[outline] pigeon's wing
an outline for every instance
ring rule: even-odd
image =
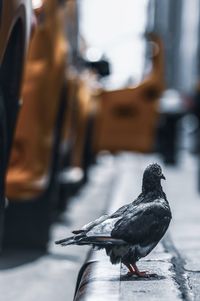
[[[124,214],[116,217],[110,216],[96,225],[91,228],[80,241],[80,243],[90,243],[94,245],[99,245],[103,246],[108,245],[124,245],[128,243],[131,244],[138,244],[141,246],[149,245],[154,246],[162,237],[166,231],[168,227],[171,218],[171,214],[168,207],[165,206],[165,201],[159,200],[159,202],[141,204],[137,207],[132,205],[124,208],[123,209]]]
[[[111,234],[114,228],[116,223],[122,217],[119,217],[115,218],[109,218],[96,225],[89,230],[80,240],[79,244],[92,244],[92,245],[97,247],[98,248],[104,248],[107,246],[111,246],[116,245],[120,246],[121,245],[126,245],[127,243],[122,239],[111,237]]]
[[[99,218],[89,223],[84,226],[79,230],[75,230],[72,232],[74,236],[69,237],[56,241],[56,244],[60,244],[64,246],[72,244],[85,245],[91,244],[91,245],[100,247],[104,247],[107,245],[116,245],[127,244],[123,240],[117,239],[111,237],[111,233],[114,228],[115,224],[122,217],[113,218],[108,215],[104,215]]]
[[[145,245],[149,244],[153,242],[158,242],[162,237],[166,231],[168,227],[171,218],[171,214],[169,210],[158,204],[154,203],[150,203],[139,206],[134,211],[127,214],[122,218],[117,221],[111,233],[111,237],[123,240],[132,244],[140,244]]]
[[[82,245],[91,245],[96,246],[99,248],[103,248],[107,246],[114,245],[123,245],[127,243],[121,239],[111,237],[111,233],[113,229],[115,224],[119,219],[119,217],[117,218],[108,218],[104,216],[104,218],[102,217],[95,221],[85,226],[85,230],[77,230],[82,232],[80,232],[75,234],[74,236],[63,239],[56,241],[56,244],[60,244],[64,246],[73,244]]]
[[[72,231],[73,234],[77,234],[90,231],[93,227],[94,227],[111,218],[111,219],[123,216],[124,213],[128,210],[131,205],[132,204],[128,204],[121,207],[111,215],[107,215],[107,214],[102,216],[95,220],[83,226],[81,229],[75,230]]]
[[[82,245],[86,244],[90,244],[99,248],[103,248],[107,246],[115,245],[121,245],[128,244],[122,239],[120,239],[111,237],[112,230],[114,229],[116,223],[120,218],[121,220],[121,216],[119,217],[114,218],[110,216],[105,216],[105,215],[92,222],[82,228],[82,232],[74,233],[77,234],[73,239],[72,243],[76,242],[76,244]],[[68,240],[67,239],[67,244],[69,244]],[[66,242],[66,240],[63,241]],[[71,240],[70,243],[71,245]]]
[[[87,232],[92,229],[92,228],[96,226],[104,221],[109,218],[109,215],[104,215],[95,220],[85,225],[80,229],[72,231],[73,234],[77,234]]]

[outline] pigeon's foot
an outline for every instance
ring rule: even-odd
[[[143,272],[140,272],[136,274],[138,277],[145,278],[156,277],[160,277],[155,273],[150,273],[146,271],[141,271]]]
[[[129,270],[126,275],[126,276],[130,277],[134,275],[142,277],[144,277],[144,273],[147,273],[145,272],[140,272],[137,267],[135,269],[134,265],[124,263],[124,264],[128,269]]]
[[[137,271],[139,272],[135,273],[138,277],[147,278],[151,276],[151,274],[150,274],[146,271]]]
[[[130,277],[134,275],[142,278],[156,277],[158,275],[156,274],[150,273],[146,271],[139,271],[139,270],[136,265],[137,264],[128,264],[124,263],[124,265],[128,268],[129,272],[125,275],[129,277]]]
[[[139,270],[136,265],[137,264],[132,264],[131,266],[133,267],[135,275],[137,275],[139,277],[147,278],[152,277],[156,277],[157,275],[157,274],[146,272],[148,271],[139,271]]]
[[[145,278],[156,277],[157,275],[158,274],[153,274],[146,271],[137,271],[139,272],[134,271],[130,271],[128,272],[127,272],[126,276],[129,277],[136,276],[141,278]]]
[[[129,277],[134,276],[132,275],[136,275],[136,273],[134,272],[129,272],[131,271],[127,272],[126,276]]]
[[[129,271],[126,275],[129,277],[133,275],[137,275],[136,274],[135,270],[134,270],[132,265],[130,264],[123,263],[128,269]]]
[[[131,274],[134,275],[138,275],[139,277],[140,273],[144,273],[145,272],[140,272],[135,263],[133,264],[131,264],[123,262],[123,264],[127,267],[129,271],[128,274],[131,275]]]

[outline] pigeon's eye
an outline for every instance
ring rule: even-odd
[[[162,176],[162,172],[161,168],[158,168],[157,170],[157,174],[158,176]]]
[[[163,176],[162,175],[162,171],[160,170],[158,174],[159,177]]]

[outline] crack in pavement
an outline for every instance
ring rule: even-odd
[[[163,246],[165,251],[171,254],[172,255],[171,262],[173,266],[172,271],[173,269],[174,274],[173,278],[177,285],[181,295],[183,301],[192,301],[194,300],[194,296],[191,289],[185,267],[185,261],[175,246],[171,237],[169,233],[168,233],[162,241]]]

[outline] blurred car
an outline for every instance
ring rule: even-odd
[[[52,221],[51,215],[56,204],[57,200],[57,188],[56,175],[58,167],[59,155],[59,147],[66,102],[63,91],[65,91],[65,74],[67,55],[67,46],[64,33],[63,21],[64,21],[64,4],[55,0],[46,0],[41,3],[43,7],[37,8],[37,14],[38,24],[31,40],[26,66],[22,91],[23,105],[19,115],[6,182],[6,192],[11,204],[6,211],[4,245],[13,245],[22,247],[46,248],[49,236],[49,228]]]
[[[4,179],[10,152],[17,115],[20,103],[19,98],[24,62],[25,57],[28,45],[31,28],[32,12],[32,7],[31,0],[4,0],[0,2],[0,80],[0,142],[1,140],[0,149],[0,162],[1,160],[0,169],[0,228],[1,232],[0,236],[2,236],[3,213],[5,204]]]
[[[104,90],[99,90],[97,105],[97,111],[95,121],[94,136],[94,152],[96,153],[102,150],[107,150],[113,152],[124,150],[130,151],[149,152],[153,150],[155,141],[156,129],[158,118],[158,101],[164,89],[164,68],[163,47],[161,39],[155,34],[149,32],[148,38],[153,45],[152,62],[152,67],[151,71],[144,79],[141,83],[136,86],[128,87],[123,89],[110,91]]]
[[[64,210],[69,196],[73,195],[87,180],[88,176],[88,170],[93,160],[92,145],[92,135],[94,120],[94,105],[95,103],[92,95],[90,85],[93,80],[93,78],[87,71],[78,73],[74,70],[67,73],[67,82],[66,107],[62,134],[60,154],[62,160],[62,164],[59,175],[60,192],[59,205],[59,211]]]

